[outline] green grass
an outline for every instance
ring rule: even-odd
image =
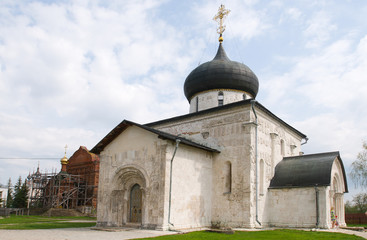
[[[267,239],[271,240],[275,239],[288,240],[321,240],[325,239],[342,240],[360,240],[364,238],[353,235],[349,235],[340,233],[320,232],[307,231],[297,230],[292,230],[281,229],[277,230],[255,231],[244,232],[239,231],[232,235],[222,233],[204,232],[193,232],[185,234],[175,235],[170,235],[153,238],[156,240],[189,240],[193,239],[198,240],[200,239],[221,240],[229,239],[234,240],[252,240]],[[152,238],[142,238],[144,239],[148,239],[152,240]]]
[[[24,230],[29,229],[27,230],[34,229],[46,229],[65,228],[73,228],[92,227],[96,225],[96,224],[92,222],[44,222],[42,223],[25,223],[13,225],[0,225],[0,229],[9,229]]]
[[[16,216],[12,215],[11,217],[0,219],[0,229],[41,229],[64,228],[69,228],[90,227],[95,226],[95,218],[87,217],[56,217],[34,216]],[[76,222],[78,221],[88,220],[92,220],[92,222]],[[74,222],[67,222],[72,220]]]
[[[46,222],[50,221],[50,218],[38,216],[13,216],[13,215],[11,216],[6,218],[0,219],[0,225],[5,224],[13,224],[24,223],[41,222]]]
[[[362,227],[367,228],[367,224],[347,224],[348,227]]]
[[[37,216],[39,217],[53,219],[61,219],[78,220],[95,220],[96,222],[96,217],[80,216],[57,216],[59,217],[54,216],[50,217],[46,216]]]
[[[232,235],[228,235],[223,233],[203,232],[193,232],[185,234],[162,236],[153,239],[162,240],[169,240],[173,239],[175,240],[208,239],[216,240],[235,239],[233,240],[240,239],[248,240],[255,239],[278,239],[285,240],[289,239],[304,240],[321,240],[325,239],[346,240],[351,240],[364,239],[354,235],[349,235],[340,233],[320,232],[279,229],[277,230],[255,231],[243,232],[239,231]],[[85,217],[56,217],[34,216],[15,216],[13,215],[8,218],[0,219],[0,229],[43,229],[66,228],[72,228],[91,227],[95,226],[95,218]],[[93,220],[90,222],[76,222],[78,221],[89,220]]]

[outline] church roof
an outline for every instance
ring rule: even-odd
[[[220,89],[227,89],[244,91],[250,93],[255,98],[257,94],[259,86],[258,80],[256,76],[249,67],[244,64],[235,61],[231,61],[228,57],[221,43],[220,42],[217,53],[213,60],[200,65],[191,72],[187,77],[184,84],[184,91],[186,98],[190,101],[195,94],[209,90]]]
[[[98,143],[94,146],[90,152],[97,154],[98,154],[103,151],[104,148],[110,143],[119,135],[130,126],[136,126],[140,128],[144,129],[150,132],[157,134],[159,138],[164,139],[175,141],[178,139],[180,140],[180,143],[190,146],[208,151],[213,152],[219,153],[221,151],[197,143],[182,137],[173,135],[153,128],[126,120],[124,120],[112,130]]]
[[[69,161],[68,166],[80,164],[81,159],[84,162],[97,162],[100,160],[98,155],[90,152],[85,146],[80,146],[78,150],[73,153],[73,154],[69,159]]]
[[[332,166],[335,160],[339,162],[342,168],[345,187],[345,192],[348,192],[347,181],[343,164],[341,160],[339,152],[327,152],[329,153],[324,153],[287,157],[283,158],[283,160],[277,164],[275,170],[275,174],[270,184],[269,188],[285,188],[304,187],[325,186],[330,186],[331,182],[331,174]]]
[[[152,127],[157,125],[162,124],[179,121],[197,116],[205,115],[206,114],[221,111],[221,110],[234,108],[239,106],[250,105],[252,100],[248,99],[249,100],[244,100],[212,108],[200,111],[187,114],[157,121],[155,122],[145,124],[145,126],[147,126]],[[266,113],[271,117],[284,125],[289,128],[301,137],[303,138],[307,138],[307,136],[290,125],[278,117],[265,107],[257,101],[255,101],[253,105]]]

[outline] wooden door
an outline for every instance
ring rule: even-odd
[[[140,188],[140,185],[136,184],[131,188],[130,197],[130,222],[134,222],[139,223],[142,221],[142,192]]]

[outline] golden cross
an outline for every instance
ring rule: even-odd
[[[68,147],[66,144],[64,148],[65,148],[65,155],[66,157],[66,152]]]
[[[222,42],[223,40],[222,35],[225,30],[225,24],[224,26],[223,21],[225,18],[230,12],[230,10],[224,8],[226,7],[222,4],[221,5],[218,10],[218,13],[214,16],[213,20],[217,21],[219,25],[218,30],[217,28],[217,33],[220,34],[219,41]]]

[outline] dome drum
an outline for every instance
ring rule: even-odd
[[[226,89],[214,89],[216,90],[211,90],[198,93],[193,96],[190,101],[190,113],[196,112],[211,108],[218,106],[220,106],[244,100],[253,98],[250,94],[243,91],[238,90]]]

